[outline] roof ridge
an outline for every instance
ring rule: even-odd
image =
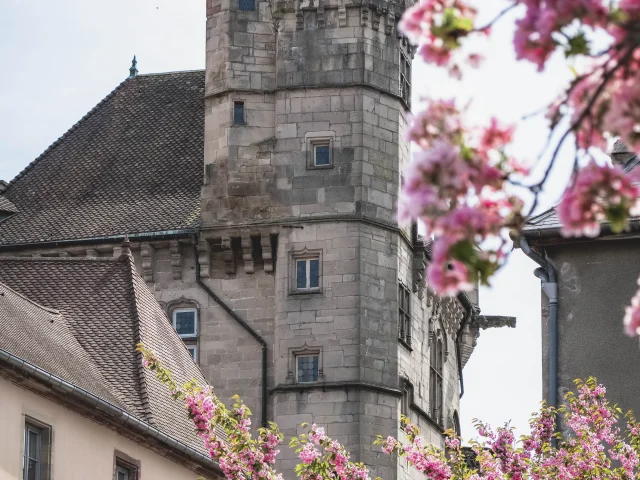
[[[0,288],[3,288],[7,290],[26,301],[32,304],[38,308],[43,310],[51,314],[58,315],[62,315],[60,311],[56,309],[44,306],[34,301],[22,294],[13,289],[4,283],[0,282]]]
[[[54,262],[52,261],[71,262],[89,262],[87,263],[96,262],[104,262],[113,263],[118,261],[118,258],[112,257],[54,257],[40,256],[36,257],[30,256],[20,256],[2,255],[0,252],[0,260],[11,260],[13,261],[17,260],[22,261],[47,261]]]
[[[139,77],[156,76],[166,75],[177,74],[183,74],[201,72],[205,72],[205,69],[194,69],[192,70],[180,70],[164,72],[149,73],[143,74],[138,74],[135,78]]]
[[[95,113],[97,109],[101,107],[108,100],[114,96],[124,85],[130,79],[127,78],[119,84],[98,103],[74,124],[56,140],[31,162],[10,181],[5,188],[3,193],[6,193],[16,181],[24,176],[29,171],[47,154],[57,146],[71,133],[77,129],[82,122]]]
[[[131,296],[131,301],[134,308],[133,314],[135,321],[134,330],[136,345],[142,343],[141,328],[141,319],[139,313],[139,304],[134,277],[137,273],[132,255],[124,253],[116,260],[122,263],[127,271],[126,279],[129,284],[127,288]],[[149,424],[155,425],[155,421],[151,408],[149,396],[149,390],[147,385],[145,368],[143,362],[142,352],[136,351],[135,354],[138,361],[138,379],[140,387],[140,394],[145,416]]]

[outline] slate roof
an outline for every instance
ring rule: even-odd
[[[0,224],[0,244],[23,244],[192,228],[198,226],[200,207],[200,190],[203,180],[204,116],[204,70],[161,74],[141,75],[124,81],[91,111],[12,180],[2,195],[15,206],[18,212]]]
[[[154,350],[170,369],[178,382],[182,383],[194,378],[204,385],[205,379],[142,278],[138,274],[130,256],[124,255],[117,259],[0,257],[0,289],[6,293],[0,296],[0,348],[68,381],[121,408],[173,438],[203,453],[202,444],[195,434],[182,406],[171,398],[168,391],[151,372],[143,368],[140,355],[135,350],[136,344],[141,341]]]

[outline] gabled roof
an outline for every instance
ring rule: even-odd
[[[0,195],[0,213],[12,214],[17,212],[18,211],[14,204],[6,198],[4,196]]]
[[[35,258],[0,257],[0,289],[5,292],[0,298],[0,348],[42,369],[90,392],[107,402],[118,407],[192,449],[204,453],[201,441],[197,438],[181,404],[171,398],[168,391],[149,370],[143,368],[140,354],[135,351],[136,344],[141,341],[154,350],[172,372],[177,382],[182,383],[194,378],[203,385],[206,381],[162,310],[133,265],[131,257],[123,254],[119,259]]]
[[[126,80],[11,181],[2,195],[13,204],[18,212],[0,224],[0,245],[23,244],[192,228],[198,225],[200,206],[200,191],[203,181],[204,115],[204,70],[140,76]]]

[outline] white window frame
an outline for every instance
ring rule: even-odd
[[[320,290],[321,282],[321,277],[320,258],[316,256],[312,257],[304,257],[295,259],[295,286],[297,291],[302,291],[306,292],[311,291],[316,291]],[[318,286],[312,288],[310,285],[311,276],[310,278],[310,262],[314,260],[318,261]],[[299,287],[298,284],[298,267],[297,269],[298,262],[306,262],[306,280],[305,287]]]
[[[332,153],[331,142],[330,138],[325,140],[316,140],[311,142],[312,148],[313,166],[316,168],[327,168],[332,166]],[[319,147],[328,147],[328,155],[329,155],[327,164],[317,164],[317,158],[316,149]]]
[[[172,324],[174,329],[177,332],[176,317],[176,313],[187,312],[194,312],[194,332],[191,334],[182,334],[178,333],[179,336],[183,339],[193,339],[198,337],[198,308],[178,308],[173,310],[172,315]]]
[[[125,475],[125,479],[123,480],[130,480],[130,473],[129,469],[119,466],[117,466],[116,469],[116,480],[119,480],[119,474],[121,474],[121,473]]]
[[[321,367],[320,362],[321,358],[319,353],[304,353],[300,354],[295,354],[295,383],[316,383],[319,381],[321,374]],[[300,358],[305,358],[308,357],[318,357],[318,362],[317,379],[309,381],[299,381],[299,364],[298,362]]]
[[[198,347],[197,343],[190,343],[185,345],[188,351],[191,350],[193,350],[193,354],[192,359],[193,357],[194,362],[198,363]]]

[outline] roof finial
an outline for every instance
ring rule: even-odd
[[[130,72],[129,78],[133,78],[137,76],[138,73],[136,56],[134,55],[132,62],[132,64],[129,70]]]
[[[129,240],[128,234],[125,234],[122,244],[121,248],[121,255],[126,255],[131,256],[131,249],[130,251],[131,244]]]

